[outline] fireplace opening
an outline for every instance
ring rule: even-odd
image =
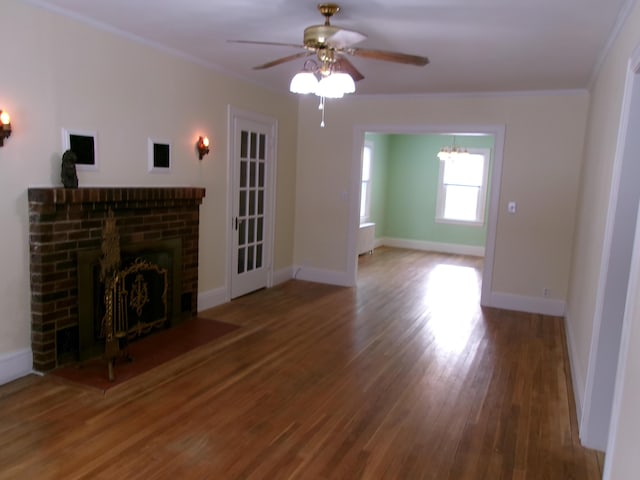
[[[128,246],[121,251],[121,264],[115,297],[116,317],[118,322],[116,328],[122,341],[126,344],[163,329],[169,328],[178,324],[182,317],[182,313],[190,314],[190,310],[183,311],[186,306],[180,288],[182,284],[182,243],[180,238],[151,242],[144,242]],[[78,251],[78,318],[76,351],[65,351],[64,347],[73,349],[74,335],[71,331],[66,336],[71,337],[65,340],[64,333],[58,345],[58,364],[64,363],[65,358],[83,361],[103,355],[105,348],[105,334],[103,322],[105,315],[105,285],[100,279],[100,250]]]

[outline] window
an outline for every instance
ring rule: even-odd
[[[371,191],[371,169],[373,153],[373,145],[366,143],[363,149],[362,158],[361,194],[360,203],[360,219],[361,223],[368,220],[370,215]]]
[[[488,165],[491,152],[487,149],[470,149],[468,155],[458,155],[445,160],[440,160],[440,168],[437,205],[436,220],[440,222],[457,223],[468,223],[480,225],[484,224],[484,217],[488,175]]]

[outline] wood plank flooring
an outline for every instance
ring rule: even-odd
[[[479,308],[480,259],[385,248],[360,258],[358,287],[353,289],[295,281],[255,293],[202,313],[207,317],[244,326],[240,329],[103,394],[50,377],[29,376],[0,388],[0,479],[346,479],[492,479],[529,479],[588,480],[601,478],[601,457],[579,445],[563,325],[561,318]]]

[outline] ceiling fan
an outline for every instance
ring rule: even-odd
[[[281,46],[304,48],[305,51],[284,57],[253,67],[255,69],[266,69],[286,62],[316,54],[320,64],[319,73],[326,75],[331,72],[340,72],[349,74],[355,82],[365,78],[345,56],[345,55],[419,66],[427,65],[429,61],[427,57],[389,51],[358,48],[352,46],[368,38],[364,34],[329,24],[331,17],[339,11],[340,7],[335,3],[318,4],[318,9],[325,18],[324,25],[313,25],[304,29],[303,45],[274,42],[242,40],[230,40],[230,42],[238,43]]]

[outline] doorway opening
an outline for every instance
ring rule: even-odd
[[[408,155],[416,168],[427,167],[426,163],[431,160],[431,167],[436,169],[431,179],[433,183],[431,205],[432,213],[426,214],[425,200],[420,198],[426,192],[424,175],[429,176],[428,172],[417,175],[404,165],[389,171],[389,166],[398,156],[394,154],[394,158],[381,167],[382,174],[391,185],[388,190],[401,192],[401,201],[391,205],[392,219],[384,199],[389,196],[389,191],[376,192],[376,171],[375,158],[372,168],[370,184],[371,193],[370,210],[367,221],[376,224],[376,238],[380,238],[388,232],[396,232],[392,241],[385,237],[384,243],[397,247],[433,250],[448,244],[450,253],[467,254],[485,257],[483,272],[481,304],[489,304],[492,282],[496,227],[505,130],[504,125],[415,125],[409,126],[361,125],[356,127],[354,132],[353,177],[352,191],[361,193],[363,147],[373,144],[375,157],[375,140],[379,141],[383,150],[389,148],[389,143],[394,141],[411,143],[430,142],[433,155],[428,153]],[[460,234],[461,228],[450,229],[451,225],[437,222],[437,187],[439,179],[439,164],[437,153],[447,142],[451,143],[453,134],[458,142],[462,136],[465,142],[472,142],[465,147],[488,147],[491,152],[491,163],[487,178],[490,187],[486,199],[486,211],[483,229],[475,229],[476,240],[459,242],[447,241],[445,235]],[[358,256],[361,251],[361,195],[353,195],[350,207],[349,252],[349,274],[356,283]],[[409,232],[411,223],[413,218],[420,218],[422,233]],[[429,229],[425,221],[429,216],[433,231],[441,230],[430,240],[424,236]],[[401,184],[402,177],[412,184]],[[399,151],[408,150],[405,144]]]

